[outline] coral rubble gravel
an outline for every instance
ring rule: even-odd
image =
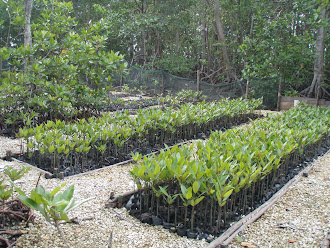
[[[21,152],[20,150],[21,146],[21,139],[17,139],[9,138],[2,136],[0,136],[0,158],[2,158],[6,156],[7,151],[11,151],[13,153],[17,153],[17,154]]]

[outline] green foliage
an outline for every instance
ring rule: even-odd
[[[3,203],[10,198],[11,195],[12,197],[13,189],[6,190],[7,186],[5,181],[3,180],[1,180],[0,183],[0,199],[1,199]]]
[[[36,113],[35,123],[39,123],[49,119],[74,119],[86,115],[96,115],[107,101],[107,90],[111,80],[111,74],[124,69],[126,65],[123,61],[123,56],[105,49],[106,38],[103,34],[108,24],[103,20],[90,24],[88,29],[75,30],[77,23],[71,15],[73,7],[71,2],[51,1],[53,2],[44,1],[49,7],[42,9],[39,18],[32,24],[33,38],[33,47],[20,46],[16,48],[12,47],[8,48],[4,47],[0,48],[1,59],[11,66],[11,70],[2,72],[2,78],[0,86],[0,90],[3,100],[0,104],[1,114],[5,119],[7,125],[19,125],[24,119],[21,113]],[[26,71],[22,71],[26,60]]]
[[[196,77],[195,69],[200,69],[205,80],[211,83],[220,83],[227,78],[222,52],[223,44],[219,43],[217,31],[214,27],[214,3],[210,1],[200,1],[192,0],[176,1],[172,0],[162,1],[156,1],[146,0],[142,1],[94,0],[82,0],[69,3],[61,3],[62,11],[58,11],[59,1],[35,1],[32,16],[33,30],[39,30],[38,25],[51,33],[56,34],[55,43],[45,36],[45,48],[51,41],[53,47],[59,45],[68,32],[84,35],[82,31],[89,32],[95,23],[102,23],[102,30],[99,34],[104,37],[104,44],[108,50],[112,49],[124,55],[133,64],[144,68],[161,69],[186,77]],[[321,10],[329,6],[328,1],[311,0],[256,1],[244,0],[238,1],[222,0],[220,3],[221,21],[223,25],[226,47],[233,70],[238,78],[248,75],[256,77],[270,77],[283,74],[287,85],[297,89],[308,85],[312,78],[312,71],[314,55],[315,32],[320,25],[329,26],[326,22],[319,19]],[[19,47],[23,42],[22,28],[24,23],[24,15],[23,1],[0,1],[0,47]],[[329,37],[328,33],[325,38],[325,61],[329,61],[328,43]],[[73,24],[71,29],[60,16],[68,17],[68,21]],[[327,79],[329,66],[327,62],[324,69]],[[74,38],[71,47],[76,47]],[[48,54],[45,49],[41,54]],[[47,21],[39,23],[38,19]],[[7,68],[5,61],[2,65]]]
[[[16,170],[16,169],[12,167],[9,167],[4,169],[4,173],[8,176],[10,180],[9,182],[11,185],[11,189],[6,191],[7,183],[5,180],[0,181],[0,197],[3,202],[3,203],[10,198],[11,195],[13,199],[14,185],[15,181],[19,179],[30,170],[30,167],[23,167],[19,170]]]
[[[24,167],[19,170],[19,171],[13,168],[14,167],[9,167],[5,169],[4,170],[5,174],[9,177],[12,182],[13,182],[21,178],[26,173],[30,170],[30,167]]]
[[[38,186],[30,192],[30,196],[26,196],[26,195],[21,188],[15,186],[14,182],[20,178],[29,171],[30,167],[24,168],[24,167],[19,170],[17,170],[11,167],[5,168],[5,173],[10,179],[11,189],[6,190],[7,185],[5,180],[0,180],[0,198],[4,204],[13,194],[14,188],[20,194],[19,198],[23,204],[30,208],[34,209],[40,212],[45,218],[49,222],[54,221],[53,225],[54,224],[57,228],[62,238],[69,248],[70,247],[68,244],[58,224],[58,221],[63,220],[67,222],[71,222],[68,216],[69,212],[75,209],[84,203],[90,200],[90,199],[83,200],[78,202],[73,198],[74,190],[74,186],[72,185],[62,192],[59,192],[66,186],[66,182],[51,191],[47,191],[45,188],[40,185],[36,185]]]
[[[293,89],[287,89],[289,90],[285,90],[283,95],[285,96],[300,97],[299,93],[295,90]]]
[[[215,199],[220,207],[224,206],[232,194],[236,194],[251,187],[256,182],[260,181],[283,166],[285,166],[284,162],[291,154],[296,153],[303,154],[305,148],[317,143],[323,137],[328,137],[330,133],[330,110],[326,108],[317,108],[303,104],[280,115],[273,116],[252,123],[251,128],[247,129],[232,129],[225,132],[214,132],[206,142],[188,146],[174,147],[157,155],[142,158],[137,153],[135,157],[138,161],[131,171],[132,176],[139,181],[141,186],[146,184],[145,188],[151,187],[155,188],[161,185],[160,190],[165,197],[169,199],[177,195],[178,187],[182,206],[195,206],[207,198]],[[161,193],[155,196],[161,198]],[[169,191],[170,184],[173,190]]]
[[[192,59],[184,56],[179,56],[176,54],[170,54],[165,57],[158,59],[155,65],[156,68],[164,70],[171,74],[184,76],[186,75],[190,75],[193,70],[195,63],[196,62]]]
[[[0,47],[5,47],[14,46],[18,44],[22,44],[23,35],[22,34],[22,27],[25,22],[23,2],[22,0],[15,1],[0,1],[0,17],[1,15],[0,22]]]
[[[102,153],[101,157],[118,156],[115,152],[121,149],[125,150],[129,146],[140,146],[140,140],[158,138],[160,144],[168,143],[164,133],[172,137],[175,132],[179,135],[181,128],[188,130],[190,126],[194,125],[205,126],[212,121],[223,118],[223,121],[232,118],[238,117],[242,114],[246,114],[255,109],[261,104],[261,100],[251,100],[247,101],[240,99],[232,100],[224,99],[218,102],[201,102],[197,104],[188,103],[181,106],[175,111],[170,108],[164,110],[157,108],[144,109],[138,110],[136,116],[132,117],[128,112],[124,112],[108,113],[99,118],[82,119],[78,121],[68,123],[64,121],[57,120],[56,122],[50,121],[32,128],[25,127],[20,129],[18,136],[26,140],[29,149],[35,148],[39,151],[41,156],[50,156],[52,159],[52,168],[58,167],[59,158],[71,156],[84,159],[89,155]],[[155,136],[156,132],[161,132],[160,138]],[[192,131],[185,131],[186,135]],[[34,135],[34,139],[29,138]]]
[[[277,77],[267,78],[256,78],[252,77],[250,78],[250,82],[249,97],[256,98],[262,98],[263,100],[263,105],[268,109],[275,109],[277,104],[278,93],[278,89],[280,81],[280,76],[275,76]]]
[[[199,102],[206,100],[206,96],[201,93],[203,92],[199,91],[185,90],[180,90],[180,91],[173,95],[174,94],[169,93],[164,97],[158,97],[156,98],[159,102],[163,104],[168,103],[166,104],[176,105],[190,102],[194,103]]]
[[[312,1],[306,1],[292,2],[288,1],[278,7],[276,3],[263,1],[262,3],[256,3],[259,7],[255,6],[257,10],[255,17],[253,34],[245,38],[243,43],[239,47],[240,54],[245,63],[243,74],[244,78],[248,75],[254,77],[266,77],[275,76],[282,74],[287,85],[293,85],[297,88],[306,83],[306,80],[310,80],[311,75],[310,70],[314,63],[313,50],[310,46],[313,44],[313,32],[309,32],[309,30],[305,30],[306,25],[312,25],[311,18],[312,14],[310,10],[314,7]],[[280,8],[280,12],[274,10],[274,8]]]
[[[43,215],[48,222],[52,220],[56,221],[60,220],[64,220],[68,222],[71,222],[67,215],[71,211],[91,199],[84,200],[77,203],[73,197],[74,190],[74,186],[72,185],[63,192],[58,192],[67,184],[65,183],[55,188],[55,189],[50,192],[46,190],[42,186],[38,185],[35,189],[30,192],[30,197],[26,196],[24,192],[16,187],[16,189],[21,195],[19,198],[25,205],[38,211]]]

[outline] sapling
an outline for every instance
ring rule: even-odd
[[[30,170],[30,167],[24,167],[19,170],[17,170],[10,166],[11,167],[7,167],[9,168],[4,169],[5,174],[8,176],[11,181],[12,189],[11,188],[11,193],[13,192],[14,184],[14,182],[22,177],[26,173]],[[12,198],[13,200],[13,196],[12,194]]]
[[[8,200],[12,194],[13,190],[12,189],[8,190],[6,190],[7,185],[4,182],[4,180],[1,180],[0,183],[0,198],[2,202],[2,205],[4,205],[7,199]]]
[[[168,186],[167,184],[165,187],[163,187],[159,186],[159,187],[161,191],[166,197],[165,199],[168,204],[168,209],[167,209],[168,211],[167,222],[170,223],[170,205],[173,204],[174,200],[179,196],[179,194],[171,195],[166,190]]]
[[[91,199],[91,198],[78,202],[77,203],[73,197],[74,189],[74,185],[72,185],[63,192],[59,192],[67,183],[63,183],[62,185],[57,187],[50,192],[46,190],[43,186],[39,185],[34,189],[30,192],[30,197],[26,196],[24,192],[21,189],[17,188],[16,189],[20,195],[19,199],[21,200],[23,204],[40,212],[45,218],[48,222],[54,224],[67,247],[70,247],[59,225],[59,221],[63,220],[67,222],[71,222],[67,215],[68,213]]]

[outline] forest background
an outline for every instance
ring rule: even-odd
[[[125,61],[132,65],[148,70],[164,70],[172,74],[187,78],[196,78],[196,71],[200,72],[201,80],[214,84],[230,83],[240,79],[274,77],[281,77],[282,81],[281,90],[284,95],[298,96],[299,93],[312,97],[318,96],[327,98],[330,83],[329,36],[327,30],[329,26],[328,12],[330,4],[329,0],[186,0],[75,0],[71,1],[49,0],[1,0],[0,5],[0,67],[2,72],[10,68],[12,72],[22,72],[25,76],[14,76],[34,83],[36,79],[46,78],[49,83],[65,81],[69,77],[84,78],[86,82],[97,85],[104,80],[100,75],[110,75],[127,67]],[[278,84],[264,85],[269,91],[278,92]],[[5,73],[4,77],[11,77]]]

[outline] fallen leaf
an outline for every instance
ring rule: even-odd
[[[236,241],[239,242],[243,242],[244,241],[242,237],[238,236],[236,236]]]
[[[257,247],[251,244],[246,242],[242,242],[240,245],[244,247],[253,248]]]
[[[287,242],[292,243],[297,242],[299,240],[290,240]]]

